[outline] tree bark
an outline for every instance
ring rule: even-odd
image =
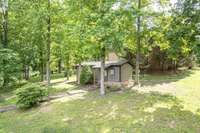
[[[174,73],[176,73],[177,67],[177,63],[175,59],[173,62],[173,67]]]
[[[61,64],[62,62],[60,58],[58,61],[58,73],[61,73],[62,68]]]
[[[29,70],[30,70],[28,65],[25,65],[24,68],[24,78],[25,80],[29,80],[30,75],[29,74]]]
[[[81,70],[81,64],[78,65],[77,78],[77,83],[80,84],[80,80]]]
[[[7,75],[5,76],[4,74],[3,81],[3,86],[2,84],[3,88],[6,88],[9,83],[9,79]]]
[[[69,80],[69,71],[67,74],[67,80]]]
[[[0,32],[1,35],[0,36],[1,43],[3,44],[3,30],[1,29]],[[1,26],[0,29],[1,28],[2,28]]]
[[[43,55],[44,55],[42,51],[40,51],[39,55],[40,53],[40,61],[39,65],[40,71],[40,80],[43,81],[45,80],[44,73],[45,67],[44,58],[43,60]]]
[[[51,40],[51,24],[50,9],[50,0],[48,0],[48,14],[49,12],[48,16],[47,25],[48,23],[48,27],[47,31],[48,29],[47,36],[47,59],[46,70],[46,74],[47,86],[50,86],[51,75],[50,62],[50,54]]]
[[[104,55],[101,59],[101,64],[100,77],[101,77],[100,80],[100,95],[103,95],[101,96],[105,95],[105,91],[104,80],[104,76],[105,62],[105,58]]]
[[[3,39],[2,40],[3,44],[3,48],[7,48],[8,46],[8,1],[7,0],[3,0],[2,5],[1,9],[2,7],[2,13],[3,25],[2,23],[3,31],[2,37]]]
[[[136,85],[140,86],[140,81],[139,77],[140,69],[140,42],[141,44],[140,39],[140,32],[141,20],[140,16],[138,16],[137,21],[137,47],[136,62],[136,68],[135,73],[136,77],[135,75],[135,81]],[[138,0],[138,10],[140,10],[141,6],[141,0]]]
[[[8,48],[8,2],[7,0],[3,0],[2,3],[2,8],[1,6],[2,10],[2,21],[3,19],[2,28],[3,31],[2,36],[3,48]],[[7,73],[4,73],[3,76],[3,88],[4,88],[8,85],[9,81],[9,78]],[[3,60],[3,64],[6,64],[6,62],[7,61]]]

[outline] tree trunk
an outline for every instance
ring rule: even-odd
[[[60,58],[58,61],[58,73],[61,73],[62,67],[62,65],[61,67],[62,62]]]
[[[0,31],[1,36],[0,34],[1,45],[2,43],[3,45],[3,31]]]
[[[49,15],[48,13],[48,18],[47,22],[48,26],[47,39],[48,37],[47,42],[47,61],[46,70],[46,74],[47,86],[50,86],[50,82],[51,78],[49,77],[51,77],[50,62],[50,54],[51,40],[51,25],[50,10],[50,0],[48,0],[48,9]]]
[[[161,61],[162,67],[161,65],[162,69],[162,72],[166,71],[165,70],[165,62],[166,58],[165,57],[165,53],[162,53],[161,59],[162,57]]]
[[[69,72],[67,72],[67,80],[69,80]]]
[[[163,59],[162,63],[161,61],[162,65],[162,72],[166,71],[165,70],[164,65],[165,67],[165,59]]]
[[[101,96],[105,95],[105,91],[104,80],[104,76],[105,62],[105,58],[104,55],[101,59],[101,64],[100,77],[101,77],[100,80],[100,95],[103,95]]]
[[[176,74],[177,67],[177,64],[175,59],[173,62],[173,69]]]
[[[40,52],[40,61],[39,65],[40,71],[40,80],[41,82],[45,80],[44,73],[45,64],[43,58],[43,52]]]
[[[140,27],[141,23],[140,16],[138,16],[137,21],[137,47],[136,62],[136,68],[135,73],[136,77],[135,75],[135,81],[136,85],[140,86],[139,74],[140,72]],[[138,10],[140,10],[141,6],[141,0],[138,0]]]
[[[3,86],[2,84],[3,88],[6,88],[7,87],[9,83],[9,79],[7,75],[4,75],[3,78]]]
[[[8,2],[9,1],[6,0],[2,1],[2,6],[1,8],[3,9],[2,14],[3,21],[2,25],[3,31],[2,36],[3,48],[8,48]],[[7,86],[9,82],[9,78],[7,73],[4,73],[3,76],[3,88],[5,88]],[[3,60],[3,64],[6,64],[6,62],[7,61]]]
[[[24,78],[25,80],[29,80],[29,76],[30,78],[29,73],[29,67],[30,66],[26,65],[24,67]]]
[[[81,64],[78,65],[77,78],[77,83],[80,84],[80,80],[81,70]]]
[[[2,41],[3,43],[3,48],[7,48],[8,46],[8,2],[9,1],[5,0],[2,2],[2,6],[3,12],[2,11],[3,25],[2,23],[3,31],[3,37],[2,35],[3,39]]]
[[[40,65],[40,81],[43,81],[43,65]]]
[[[68,80],[69,80],[70,74],[70,69],[68,67],[65,72],[65,76],[67,79]]]

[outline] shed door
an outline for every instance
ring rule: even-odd
[[[118,82],[119,80],[119,67],[112,67],[108,69],[108,81]]]

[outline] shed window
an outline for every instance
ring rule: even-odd
[[[107,71],[104,71],[104,76],[107,76]]]
[[[114,69],[111,69],[110,71],[110,75],[114,75]]]

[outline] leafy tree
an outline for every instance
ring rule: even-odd
[[[0,49],[0,67],[1,65],[0,70],[0,80],[1,82],[0,87],[6,88],[7,87],[12,83],[13,83],[19,79],[21,75],[20,74],[21,70],[20,61],[18,54],[17,54],[13,51],[9,49]]]
[[[122,44],[122,39],[120,35],[119,28],[117,24],[117,15],[113,9],[112,11],[112,8],[116,1],[115,0],[111,1],[112,0],[106,1],[108,0],[102,1],[104,0],[100,1],[94,1],[86,6],[89,11],[89,12],[86,17],[87,18],[87,31],[88,31],[86,35],[89,39],[89,43],[92,43],[96,52],[96,55],[100,58],[101,62],[101,75],[100,90],[100,94],[103,95],[105,94],[104,81],[104,74],[105,60],[106,54],[110,52],[111,51],[116,51],[116,52],[120,51]]]
[[[47,33],[47,58],[46,71],[46,75],[47,83],[48,87],[50,85],[51,75],[50,61],[51,49],[51,2],[52,1],[48,0],[47,7],[48,16],[47,14],[48,18],[47,16],[47,26],[48,24],[47,28],[48,32]]]
[[[2,34],[1,32],[2,37],[1,35],[3,47],[6,48],[8,47],[8,0],[1,0],[0,5],[0,9],[2,20],[2,25],[1,23],[2,27]]]
[[[167,33],[167,37],[171,45],[170,44],[170,49],[168,49],[168,56],[173,60],[177,61],[181,58],[190,58],[190,56],[196,53],[198,55],[199,42],[198,39],[199,32],[200,32],[198,27],[199,23],[200,16],[199,15],[200,11],[199,10],[199,0],[184,0],[182,1],[178,1],[178,2],[175,9],[173,10],[172,15],[173,20],[172,21],[169,28]]]

